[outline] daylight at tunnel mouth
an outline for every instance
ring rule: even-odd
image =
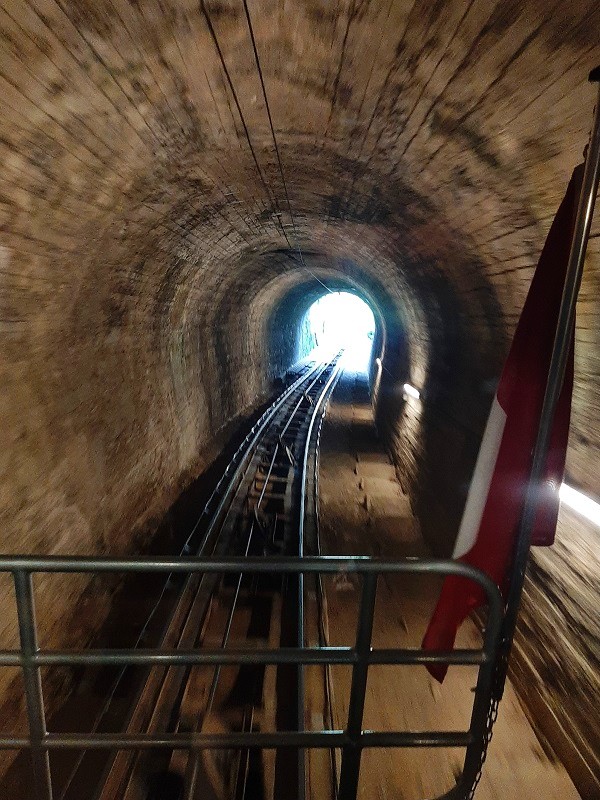
[[[342,350],[345,357],[344,362],[346,367],[353,366],[357,371],[367,372],[374,340],[376,325],[373,312],[367,303],[358,296],[349,292],[329,292],[313,302],[306,314],[306,322],[308,326],[310,340],[315,346],[309,353],[309,357],[327,358]]]
[[[600,792],[600,674],[600,485],[596,463],[600,439],[599,214],[593,215],[600,173],[600,7],[596,0],[525,1],[329,0],[0,0],[0,420],[0,798],[25,800],[474,800],[521,797],[543,800],[598,800]]]

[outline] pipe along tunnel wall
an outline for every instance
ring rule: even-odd
[[[552,215],[585,142],[593,97],[583,79],[600,58],[596,1],[475,3],[368,2],[333,5],[326,0],[283,4],[270,0],[249,4],[274,130],[270,124],[242,2],[45,2],[0,3],[0,77],[5,105],[0,124],[0,371],[2,549],[6,552],[121,554],[143,549],[178,494],[210,463],[234,421],[252,412],[301,350],[303,313],[326,285],[356,291],[373,305],[384,367],[376,398],[378,422],[433,552],[450,553],[483,426],[506,349]],[[519,669],[521,689],[553,745],[570,758],[582,789],[590,792],[599,758],[587,709],[599,701],[598,532],[565,511],[554,549],[534,554],[523,615]],[[598,497],[599,221],[595,222],[579,309],[574,404],[568,465],[569,482]],[[110,606],[111,589],[50,585],[40,588],[39,612],[55,644],[85,640]],[[399,389],[407,378],[422,391],[422,402],[404,402]],[[2,622],[2,643],[14,640],[15,621],[9,609]]]

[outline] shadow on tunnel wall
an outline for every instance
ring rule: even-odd
[[[415,359],[410,334],[400,326],[390,327],[375,405],[376,423],[394,461],[401,482],[409,495],[424,538],[433,555],[448,558],[452,553],[483,432],[495,390],[501,364],[499,357],[506,345],[504,333],[498,325],[500,309],[493,291],[484,287],[480,292],[481,321],[475,331],[455,294],[444,279],[431,275],[422,288],[430,340],[428,362],[421,371],[425,378],[417,387],[421,395],[418,400],[407,396],[403,389],[404,381],[411,383]]]

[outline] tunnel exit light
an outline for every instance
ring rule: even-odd
[[[363,373],[368,372],[372,347],[375,331],[375,317],[368,304],[355,294],[348,292],[331,292],[316,300],[308,311],[306,317],[315,347],[314,353],[320,352],[320,358],[344,349],[344,368]]]
[[[405,394],[415,399],[420,399],[420,391],[410,384],[406,382],[403,387]]]
[[[375,320],[371,308],[357,295],[347,292],[331,292],[314,302],[308,312],[308,322],[315,341],[318,346],[334,351],[343,348],[351,349],[356,348],[362,349],[366,345],[370,350],[375,330]]]
[[[561,486],[559,493],[561,501],[566,505],[598,526],[600,526],[600,504],[581,492],[563,483]]]

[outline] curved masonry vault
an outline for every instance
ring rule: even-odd
[[[546,231],[588,135],[593,99],[586,75],[600,60],[600,8],[595,0],[474,2],[254,0],[248,4],[278,151],[275,146],[242,0],[34,0],[0,1],[0,77],[4,108],[0,121],[0,370],[2,551],[50,553],[127,553],[143,547],[176,497],[209,464],[235,421],[253,412],[302,350],[304,311],[327,287],[358,292],[375,310],[384,368],[377,398],[377,419],[432,551],[449,554],[494,388]],[[593,697],[600,701],[597,615],[593,612],[600,571],[596,532],[563,511],[556,547],[533,557],[515,669],[540,725],[586,787],[595,758],[585,711]],[[579,306],[574,403],[568,465],[568,482],[598,497],[600,225],[596,216]],[[41,613],[57,640],[86,638],[89,629],[65,625],[83,589],[48,585]],[[404,404],[398,387],[407,378],[422,390],[422,404]],[[108,592],[95,598],[100,618],[111,600]],[[3,639],[14,637],[14,620],[5,617]],[[581,758],[568,742],[582,735]]]

